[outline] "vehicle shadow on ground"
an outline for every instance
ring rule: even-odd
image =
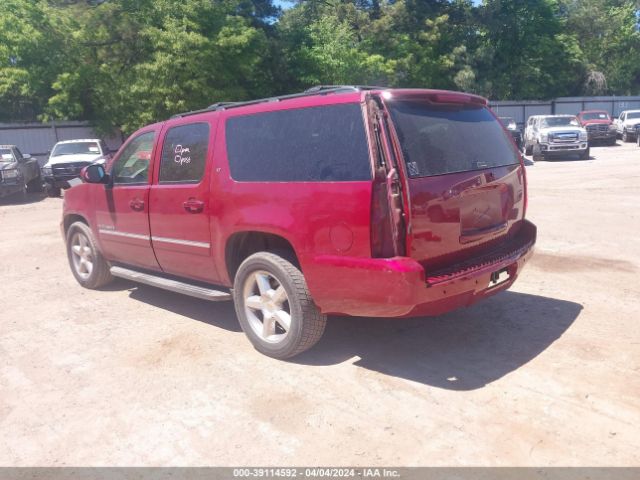
[[[213,302],[199,299],[149,286],[136,283],[121,279],[117,279],[101,289],[107,291],[117,291],[128,290],[130,298],[192,319],[201,322],[233,332],[242,332],[236,317],[233,302],[228,301],[220,302]]]
[[[12,195],[0,198],[0,206],[9,205],[25,205],[37,203],[42,201],[47,198],[45,193],[28,193],[24,198],[19,195]]]
[[[355,357],[359,357],[353,364],[366,369],[420,383],[450,390],[472,390],[480,388],[519,368],[540,354],[564,333],[575,320],[582,309],[581,304],[541,296],[512,292],[504,292],[473,307],[456,311],[442,316],[410,319],[383,319],[340,317],[330,317],[325,334],[317,346],[292,360],[297,363],[316,366],[325,366],[344,362]]]
[[[465,391],[481,388],[518,369],[543,352],[565,332],[579,315],[583,307],[577,303],[541,296],[507,291],[490,298],[477,305],[439,316],[408,319],[343,317],[329,316],[324,336],[314,348],[288,361],[316,367],[339,364],[355,358],[353,365],[384,374],[444,389]],[[110,291],[129,290],[129,298],[232,332],[241,332],[232,302],[209,302],[120,279],[103,288]]]

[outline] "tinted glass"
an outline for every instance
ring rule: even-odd
[[[270,112],[229,118],[226,123],[226,136],[227,150],[232,178],[239,181],[359,181],[372,179],[368,149],[360,104],[342,104],[318,107]]]
[[[577,126],[579,126],[579,123],[576,117],[546,117],[542,119],[541,125],[543,128],[550,127]]]
[[[112,172],[115,184],[126,184],[147,183],[149,167],[155,134],[154,131],[142,134],[135,138],[127,145],[113,165]]]
[[[184,125],[171,128],[166,134],[163,147],[159,179],[160,183],[189,183],[198,182],[202,179],[205,167],[209,141],[209,125],[205,123],[198,123],[194,124]]]
[[[14,157],[12,152],[11,149],[6,149],[2,148],[4,149],[0,149],[0,161],[14,161]]]
[[[420,177],[467,171],[514,164],[519,162],[519,157],[509,137],[500,124],[485,107],[462,105],[437,105],[415,102],[395,101],[388,104],[401,145],[408,172],[411,177]]]
[[[602,120],[606,120],[610,118],[606,112],[589,112],[587,113],[582,114],[582,118],[585,120],[595,120],[593,119]]]
[[[629,112],[631,113],[627,113],[627,119],[635,119],[640,118],[640,112]]]

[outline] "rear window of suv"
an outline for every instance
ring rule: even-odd
[[[275,111],[228,118],[226,125],[226,143],[231,175],[234,180],[251,182],[266,181],[362,181],[371,179],[371,169],[362,111],[359,104],[338,104],[325,106]]]
[[[412,101],[393,101],[388,104],[410,177],[424,177],[510,165],[519,163],[519,155],[499,122],[486,107],[467,105],[437,105]]]

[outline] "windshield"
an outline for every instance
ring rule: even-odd
[[[99,146],[97,142],[76,142],[70,143],[60,144],[56,145],[53,150],[51,156],[71,155],[80,154],[100,154]]]
[[[407,101],[393,101],[388,105],[399,138],[407,168],[410,177],[421,177],[468,171],[515,164],[519,162],[519,157],[508,135],[486,107],[471,105],[436,105]]]
[[[640,112],[631,112],[627,113],[627,119],[631,119],[640,118]]]
[[[13,154],[11,150],[2,148],[0,150],[0,161],[5,161],[3,162],[9,161],[13,162],[14,160]]]
[[[549,117],[542,119],[541,123],[543,128],[546,127],[552,127],[575,126],[579,126],[578,122],[576,117],[572,117],[566,116],[568,117]]]
[[[607,120],[609,119],[609,115],[605,112],[588,112],[590,113],[586,113],[582,114],[582,118],[585,120]]]

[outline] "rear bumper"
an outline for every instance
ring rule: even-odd
[[[416,261],[407,257],[398,257],[387,259],[376,259],[330,256],[322,256],[314,258],[313,274],[305,273],[312,295],[323,313],[378,317],[398,317],[439,315],[477,302],[511,286],[532,254],[536,238],[536,226],[525,220],[517,236],[497,249],[473,260],[442,271],[429,273]],[[510,274],[508,280],[494,287],[489,287],[492,273],[505,270]]]

